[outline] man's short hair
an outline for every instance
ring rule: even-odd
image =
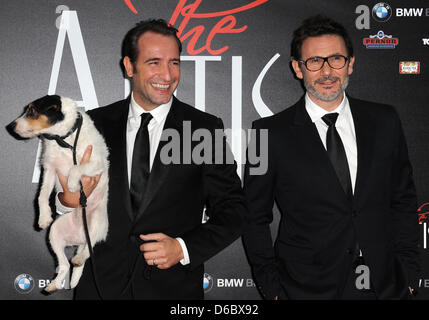
[[[138,55],[138,40],[144,33],[149,31],[168,36],[172,36],[176,40],[180,54],[182,50],[182,45],[180,40],[177,35],[178,30],[171,25],[168,24],[165,20],[161,19],[149,19],[138,22],[135,27],[128,31],[122,43],[122,61],[127,55],[135,68],[136,63]]]
[[[348,56],[351,57],[353,56],[353,46],[350,38],[345,28],[339,23],[330,18],[323,15],[317,15],[305,19],[300,27],[294,31],[291,46],[291,57],[296,60],[301,60],[301,51],[302,45],[305,39],[309,37],[316,37],[324,35],[337,35],[342,37],[345,43],[346,48]]]

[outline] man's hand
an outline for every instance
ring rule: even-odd
[[[74,208],[81,206],[79,202],[80,196],[80,192],[70,192],[67,186],[68,182],[68,177],[64,176],[57,169],[56,171],[60,183],[64,191],[58,194],[58,198],[63,205],[67,207]],[[96,187],[102,175],[100,174],[94,177],[82,176],[81,180],[84,192],[87,198],[92,192]],[[86,149],[83,155],[80,164],[88,163],[90,159],[92,151],[92,145],[89,145]]]
[[[140,235],[140,238],[145,241],[155,241],[151,242],[145,243],[140,246],[140,251],[144,252],[144,257],[148,265],[156,265],[160,269],[167,269],[175,265],[184,258],[181,246],[179,241],[166,235],[162,233],[152,233],[154,234]]]

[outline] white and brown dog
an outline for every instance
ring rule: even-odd
[[[56,174],[56,169],[63,175],[68,177],[68,189],[72,192],[80,191],[80,180],[82,176],[93,177],[101,173],[100,179],[97,186],[88,198],[86,210],[89,234],[92,246],[106,239],[108,230],[107,202],[108,194],[108,151],[104,139],[95,127],[92,121],[86,113],[78,111],[73,100],[55,95],[49,95],[36,100],[25,107],[23,114],[7,126],[8,130],[22,138],[31,138],[38,136],[42,138],[42,153],[41,162],[43,166],[43,179],[38,200],[40,213],[38,223],[41,230],[46,228],[53,222],[49,199],[54,186],[58,192],[63,191]],[[78,207],[69,213],[61,215],[55,220],[50,229],[49,238],[50,244],[58,260],[58,275],[44,290],[50,293],[62,288],[64,279],[69,273],[70,265],[64,251],[66,246],[78,246],[76,254],[71,261],[74,266],[70,284],[71,289],[76,286],[82,274],[84,263],[90,255],[85,236],[82,215],[82,208]],[[88,145],[92,145],[92,151],[89,163],[78,165]],[[73,163],[73,153],[70,147],[74,146],[77,133],[78,138],[75,150],[77,165]]]

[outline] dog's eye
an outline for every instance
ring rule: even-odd
[[[34,109],[35,108],[29,107],[28,107],[26,112],[26,116],[30,118],[38,118],[39,115],[38,114]]]
[[[58,108],[58,106],[54,104],[50,106],[49,105],[48,110],[57,110]]]

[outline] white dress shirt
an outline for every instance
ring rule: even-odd
[[[150,152],[150,170],[152,169],[153,161],[155,157],[161,137],[166,119],[171,107],[173,98],[172,98],[165,104],[163,104],[150,111],[153,118],[150,121],[148,125]],[[141,122],[141,114],[147,111],[140,107],[134,99],[133,94],[131,94],[130,108],[129,109],[126,133],[127,147],[127,165],[129,186],[131,179],[132,157],[134,148],[134,144],[137,132],[139,130]],[[184,241],[179,237],[176,238],[181,245],[184,256],[184,258],[180,261],[183,266],[190,263],[189,255]]]
[[[150,121],[148,125],[150,152],[150,158],[149,169],[152,170],[153,161],[159,144],[166,118],[170,110],[172,102],[172,97],[168,103],[161,105],[150,111],[153,118]],[[130,187],[131,178],[132,160],[135,139],[141,123],[141,114],[148,112],[138,105],[134,99],[132,93],[131,98],[126,131],[127,153],[127,159],[128,179]]]
[[[128,180],[130,186],[131,177],[132,159],[136,135],[141,123],[141,113],[148,112],[138,105],[132,94],[131,95],[126,131],[127,168]],[[148,127],[150,150],[150,169],[151,171],[157,149],[159,144],[166,119],[171,107],[173,98],[171,98],[169,102],[161,105],[150,111],[153,118],[149,122]],[[181,245],[184,257],[180,262],[183,265],[189,264],[190,260],[186,245],[182,238],[176,238]],[[60,214],[64,214],[73,211],[75,208],[69,208],[61,204],[58,198],[58,194],[57,193],[56,202],[57,212]]]
[[[335,126],[341,138],[345,151],[349,168],[353,193],[354,193],[355,187],[357,168],[357,147],[354,123],[348,99],[344,93],[343,95],[343,99],[339,106],[336,109],[329,112],[316,104],[311,100],[307,93],[305,97],[305,107],[312,121],[315,125],[325,149],[326,149],[326,140],[328,125],[323,121],[322,117],[328,113],[339,113]]]

